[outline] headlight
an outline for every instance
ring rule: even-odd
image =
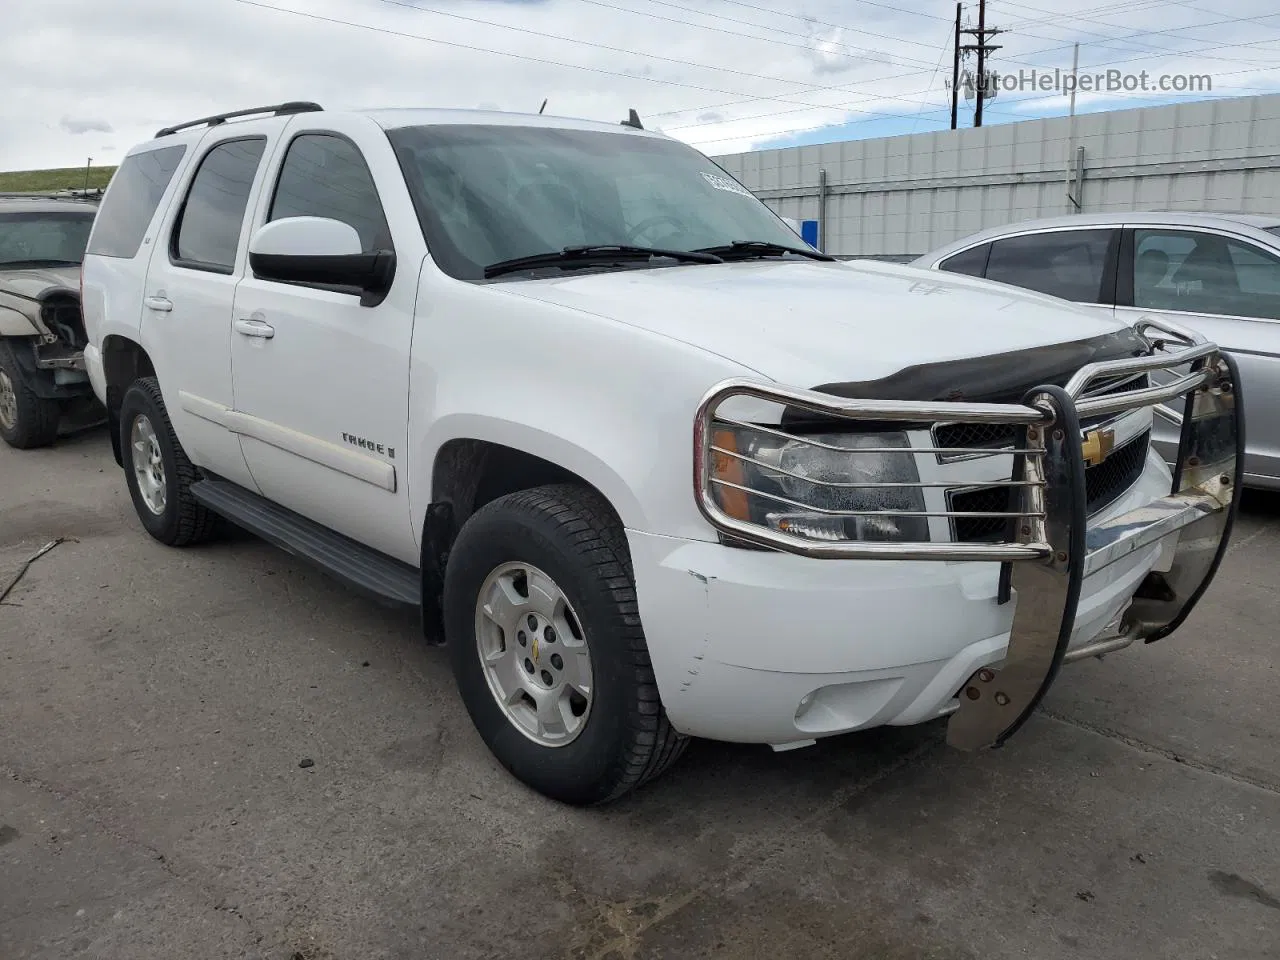
[[[713,496],[722,510],[735,518],[810,539],[824,540],[928,542],[928,523],[926,517],[899,515],[926,509],[921,487],[916,462],[904,432],[819,434],[787,439],[764,431],[745,428],[719,428],[714,433],[711,476]]]

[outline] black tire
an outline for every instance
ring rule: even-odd
[[[199,479],[196,470],[180,444],[169,419],[157,380],[153,377],[135,380],[124,395],[119,416],[119,436],[127,484],[140,521],[150,535],[166,545],[181,546],[200,542],[214,535],[218,518],[194,499],[188,488]],[[163,512],[156,513],[148,506],[140,489],[133,465],[131,436],[134,422],[145,416],[151,425],[159,444],[164,471],[165,501]]]
[[[609,505],[595,492],[573,485],[554,485],[522,491],[499,498],[476,512],[463,527],[450,553],[445,576],[444,613],[452,667],[463,700],[482,739],[502,765],[525,784],[554,799],[578,806],[612,801],[662,773],[682,754],[688,740],[672,728],[661,704],[640,619],[630,557],[621,523]],[[594,692],[585,726],[575,739],[562,746],[543,746],[521,732],[503,711],[489,688],[476,646],[475,611],[480,589],[491,572],[508,562],[528,563],[552,577],[576,612],[589,645]]]
[[[61,415],[60,404],[55,400],[41,398],[32,391],[26,381],[22,370],[8,345],[0,342],[0,370],[14,394],[15,404],[13,423],[5,425],[4,417],[0,416],[0,436],[9,446],[19,449],[32,449],[52,445],[56,439]]]

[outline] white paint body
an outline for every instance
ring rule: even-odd
[[[150,354],[176,431],[193,461],[390,556],[417,565],[437,454],[452,439],[495,442],[542,457],[577,474],[607,497],[627,528],[643,622],[660,692],[675,728],[697,736],[781,745],[875,725],[918,723],[944,712],[967,675],[1003,657],[1015,604],[996,605],[996,564],[814,560],[723,546],[697,508],[692,490],[694,413],[704,392],[724,378],[744,376],[801,387],[882,377],[908,366],[1028,348],[1118,330],[1119,324],[1038,295],[911,268],[872,263],[748,262],[472,284],[449,277],[433,263],[383,127],[411,123],[518,123],[655,134],[550,118],[429,111],[309,115],[225,125],[163,139],[190,144],[135,261],[87,257],[84,302],[93,383],[105,400],[102,346],[111,335],[135,340]],[[301,130],[340,131],[360,148],[377,185],[396,248],[397,270],[389,295],[374,308],[349,295],[258,280],[246,267],[248,239],[262,227],[285,144]],[[168,231],[198,156],[220,140],[248,133],[268,137],[232,275],[193,275],[167,258]],[[1172,546],[1165,542],[1087,579],[1074,642],[1089,640],[1121,611],[1143,577]],[[1169,472],[1153,454],[1144,477],[1100,519],[1168,493]],[[997,460],[928,468],[920,457],[922,480],[1002,467]],[[269,323],[270,338],[237,333],[237,321]],[[163,296],[174,304],[168,313],[144,308],[144,299]],[[1134,414],[1125,429],[1141,430],[1150,414]],[[343,435],[374,440],[374,447],[352,445]]]

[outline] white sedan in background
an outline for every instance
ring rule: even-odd
[[[1176,212],[1130,213],[1069,216],[1021,222],[976,233],[915,259],[912,265],[985,278],[1066,299],[1134,323],[1143,318],[1167,319],[1194,329],[1231,352],[1239,363],[1247,425],[1246,483],[1251,486],[1280,489],[1280,364],[1280,216]],[[1178,430],[1174,414],[1156,432],[1157,445],[1169,455],[1177,447]]]

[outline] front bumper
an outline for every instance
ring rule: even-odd
[[[929,718],[928,708],[960,692],[948,730],[948,741],[964,750],[1000,745],[1025,722],[1068,659],[1142,640],[1150,643],[1169,635],[1184,621],[1214,576],[1225,550],[1242,486],[1244,430],[1237,372],[1231,358],[1187,330],[1148,323],[1138,331],[1154,338],[1150,355],[1085,366],[1065,387],[1047,386],[1030,391],[1023,404],[980,404],[850,400],[742,380],[728,381],[707,394],[696,421],[696,490],[700,509],[723,538],[769,549],[750,552],[775,572],[802,561],[812,572],[823,565],[872,587],[883,580],[877,611],[899,608],[903,629],[945,638],[944,624],[909,625],[933,614],[956,616],[946,601],[949,592],[966,590],[964,570],[997,571],[994,596],[980,597],[995,629],[1009,619],[1007,603],[1016,598],[1010,623],[955,651],[940,649],[936,658],[907,641],[908,655],[889,622],[877,623],[885,683],[875,689],[875,657],[861,656],[851,672],[844,719],[912,722]],[[731,516],[718,504],[715,471],[716,458],[741,456],[713,444],[718,424],[743,424],[719,412],[722,404],[738,396],[852,421],[1001,424],[1018,428],[1022,437],[1013,460],[1018,506],[1007,513],[1009,534],[998,543],[916,543],[812,540]],[[1082,435],[1080,418],[1117,414],[1174,400],[1186,397],[1181,439],[1171,485],[1090,522],[1086,516],[1084,470],[1086,442],[1092,457],[1106,457],[1104,430]],[[663,680],[659,653],[654,662],[673,723],[686,711],[688,733],[719,727],[702,708],[684,711],[685,692],[699,686],[714,699],[695,662],[691,676]],[[1101,393],[1089,389],[1102,380],[1188,365],[1192,371],[1163,386]],[[828,662],[822,671],[828,711],[844,697]],[[812,702],[792,708],[793,729],[803,734]],[[956,630],[969,635],[979,608],[969,604],[964,619],[952,621]],[[708,601],[714,586],[707,571],[689,566],[689,576],[705,579]],[[728,738],[779,740],[776,722],[757,736]],[[806,601],[802,589],[785,600],[792,609]],[[792,663],[778,675],[810,674]],[[728,662],[723,655],[706,658],[707,667]],[[786,633],[775,638],[781,653],[789,647]],[[862,611],[852,608],[842,613],[856,622]],[[1112,636],[1096,636],[1114,618]],[[812,561],[832,559],[858,562],[824,565]],[[706,647],[716,640],[717,628],[708,628]],[[751,726],[748,718],[737,717],[736,730]],[[646,585],[637,568],[642,605]]]

